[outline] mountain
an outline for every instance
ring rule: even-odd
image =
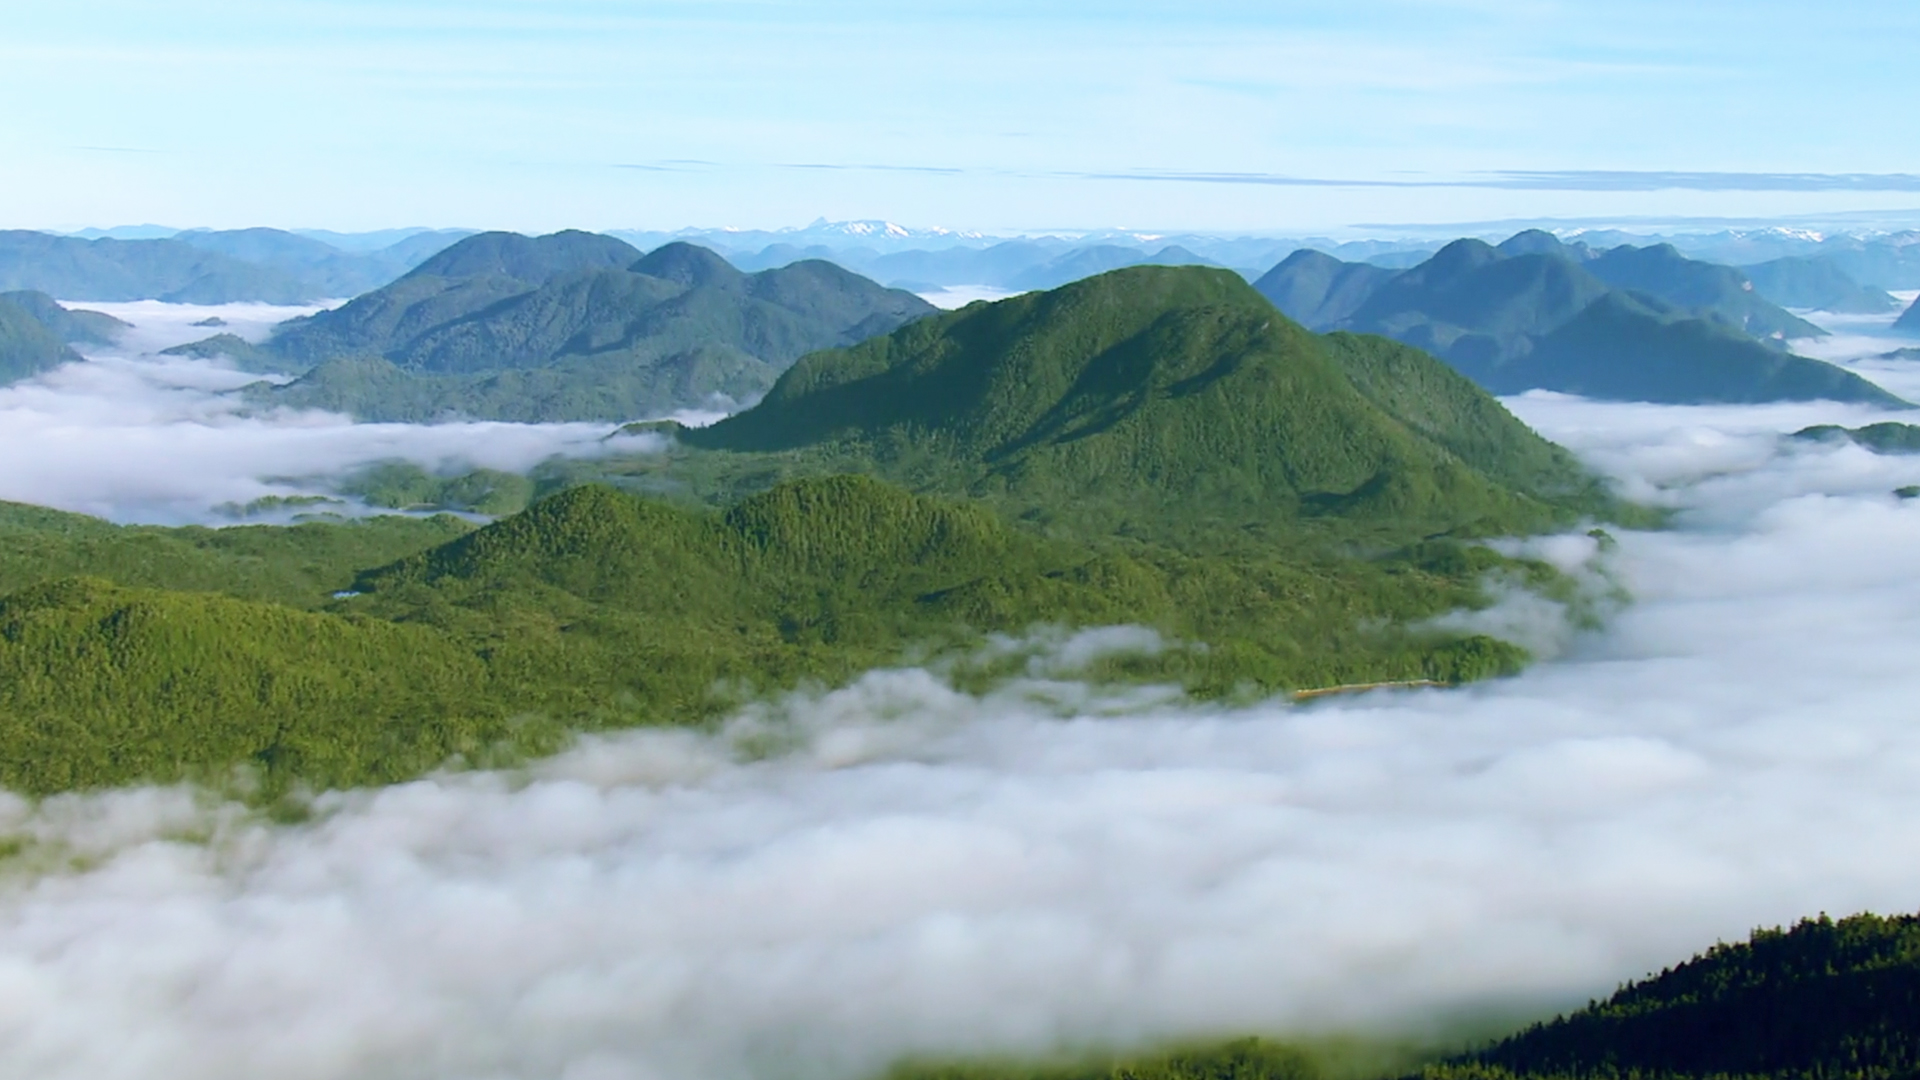
[[[1911,408],[1908,403],[1853,373],[1830,364],[1771,349],[1718,322],[1692,318],[1650,297],[1611,291],[1511,360],[1462,366],[1482,384],[1500,394],[1540,388],[1604,399],[1645,401],[1677,404],[1828,400]]]
[[[1572,1014],[1528,1029],[1480,1051],[1423,1071],[1425,1080],[1532,1078],[1660,1077],[1683,1080],[1729,1077],[1822,1077],[1831,1080],[1876,1080],[1920,1074],[1920,1028],[1913,1021],[1920,1004],[1920,918],[1862,915],[1835,921],[1824,916],[1791,927],[1757,932],[1746,942],[1720,946]]]
[[[1898,302],[1884,291],[1859,284],[1829,260],[1805,257],[1786,257],[1742,268],[1758,293],[1767,300],[1785,307],[1845,313],[1874,314],[1896,309]]]
[[[28,309],[5,297],[0,297],[0,384],[9,383],[35,375],[65,363],[81,361],[82,357]]]
[[[240,300],[294,305],[315,298],[312,289],[292,275],[170,239],[134,240],[99,239],[89,240],[16,230],[0,232],[0,289],[41,291],[67,300],[124,301],[155,298],[175,302],[220,303]]]
[[[1303,249],[1292,254],[1255,282],[1255,288],[1285,314],[1310,329],[1321,330],[1333,327],[1349,317],[1375,292],[1397,273],[1393,270],[1366,263],[1348,263],[1313,249]]]
[[[299,280],[314,298],[351,297],[386,284],[466,234],[461,232],[424,232],[402,237],[388,245],[365,251],[348,251],[317,238],[271,228],[254,228],[228,231],[192,230],[176,233],[171,239],[205,251],[226,255],[238,261],[282,273]]]
[[[10,302],[25,310],[62,341],[69,344],[112,345],[123,331],[130,328],[130,324],[100,312],[68,309],[44,293],[32,291],[0,292],[0,301]]]
[[[1796,431],[1792,437],[1800,440],[1849,442],[1879,454],[1920,454],[1920,426],[1894,422],[1882,422],[1851,429],[1836,425],[1816,425]]]
[[[1083,531],[1133,530],[1157,536],[1198,529],[1369,522],[1402,534],[1513,526],[1553,516],[1555,507],[1595,497],[1594,483],[1564,452],[1540,439],[1465,379],[1403,345],[1346,335],[1321,339],[1287,319],[1237,274],[1201,268],[1134,267],[1063,287],[927,319],[858,346],[812,354],[794,366],[755,408],[679,437],[690,447],[736,452],[789,453],[864,463],[887,477],[949,493],[990,494],[1022,519],[1068,523]]]
[[[1893,325],[1895,329],[1911,332],[1920,333],[1920,299],[1919,298],[1903,312]]]
[[[1796,400],[1811,396],[1891,404],[1898,400],[1839,368],[1788,354],[1777,339],[1764,343],[1741,328],[1750,323],[1767,329],[1794,317],[1751,296],[1738,272],[1678,257],[1671,249],[1618,247],[1602,253],[1537,230],[1518,234],[1496,247],[1471,239],[1455,241],[1418,266],[1395,275],[1318,255],[1296,254],[1261,280],[1264,290],[1283,310],[1304,315],[1318,328],[1379,334],[1428,350],[1499,394],[1539,388],[1601,396],[1662,402]],[[1596,273],[1660,287],[1667,297],[1622,289]]]
[[[82,359],[72,344],[108,345],[128,324],[99,312],[69,310],[43,293],[28,291],[0,293],[0,386]]]
[[[988,634],[1027,635],[1033,627],[1151,627],[1079,662],[1089,678],[1182,684],[1203,695],[1393,679],[1454,682],[1516,670],[1525,652],[1489,638],[1407,631],[1404,624],[1484,599],[1479,582],[1495,569],[1527,570],[1477,546],[1398,559],[1363,579],[1276,553],[1200,557],[1039,536],[978,505],[917,495],[863,476],[824,476],[786,482],[720,510],[579,485],[476,531],[451,518],[218,529],[124,529],[74,515],[0,504],[0,787],[29,794],[180,778],[229,786],[236,768],[254,769],[268,799],[302,782],[318,788],[393,782],[457,759],[476,764],[560,748],[569,732],[617,726],[702,723],[750,696],[807,683],[833,684],[916,655],[948,656],[955,676],[983,685],[1027,671],[1029,649],[981,650]]]
[[[1639,248],[1624,245],[1602,253],[1583,264],[1596,277],[1614,287],[1650,294],[1673,305],[1720,322],[1758,338],[1790,339],[1826,336],[1825,332],[1766,300],[1747,277],[1735,268],[1689,259],[1668,243]]]
[[[429,259],[397,281],[336,309],[284,323],[260,349],[287,364],[312,366],[308,375],[287,386],[255,390],[260,403],[345,410],[366,419],[409,420],[455,415],[508,420],[618,420],[755,397],[792,361],[812,350],[850,344],[935,310],[912,294],[884,288],[829,263],[811,261],[745,275],[708,250],[675,242],[646,255],[611,237],[572,232],[534,238],[504,233],[476,234]]]
[[[1392,337],[1456,361],[1482,362],[1526,351],[1529,340],[1557,328],[1611,290],[1577,263],[1558,254],[1507,254],[1479,240],[1456,240],[1423,263],[1384,281],[1338,328]]]
[[[152,239],[81,238],[26,231],[0,231],[0,289],[35,290],[70,300],[117,301],[156,299],[179,303],[217,304],[235,302],[298,304],[355,294],[393,279],[460,234],[418,234],[376,252],[344,252],[315,239],[273,229],[248,229],[223,232],[195,230]]]

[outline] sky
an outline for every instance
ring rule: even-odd
[[[1112,227],[1260,232],[1379,223],[1621,215],[1775,217],[1920,207],[1920,127],[1909,48],[1920,36],[1920,6],[1882,1],[1644,0],[1343,0],[882,3],[877,0],[169,0],[69,0],[13,6],[0,43],[1,227],[72,228],[153,222],[175,226],[612,228],[783,227],[826,217],[993,231]]]

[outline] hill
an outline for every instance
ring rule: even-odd
[[[1771,349],[1720,323],[1686,317],[1650,297],[1610,292],[1511,361],[1465,367],[1484,385],[1500,394],[1542,388],[1596,398],[1681,404],[1829,400],[1908,408],[1908,403],[1855,374],[1834,365]]]
[[[215,251],[206,251],[174,239],[134,240],[85,240],[28,231],[0,231],[0,290],[36,290],[68,300],[123,301],[156,298],[172,302],[219,303],[238,301],[295,304],[319,298],[311,287],[284,271],[241,261]]]
[[[13,303],[26,311],[62,341],[68,344],[111,345],[130,324],[100,312],[67,309],[45,293],[30,291],[0,292],[0,300]]]
[[[1033,535],[981,507],[914,495],[865,477],[795,480],[719,511],[588,486],[571,488],[475,532],[448,518],[205,530],[126,529],[51,510],[0,506],[0,786],[33,793],[144,780],[222,779],[233,765],[266,769],[272,793],[297,780],[323,786],[400,780],[449,759],[552,750],[567,732],[636,724],[701,723],[750,695],[849,679],[868,669],[933,654],[969,686],[1024,674],[1035,649],[984,649],[986,633],[1022,635],[1037,627],[1135,626],[1073,671],[1095,678],[1179,683],[1205,695],[1395,679],[1455,682],[1515,670],[1526,658],[1518,647],[1482,638],[1408,628],[1420,618],[1484,601],[1479,579],[1494,568],[1541,573],[1478,547],[1420,552],[1376,566],[1319,566],[1276,555],[1197,558],[1140,546],[1129,552]]]
[[[739,453],[773,453],[873,471],[919,488],[995,498],[1014,515],[1092,534],[1127,531],[1149,536],[1204,529],[1335,527],[1367,521],[1402,535],[1469,529],[1507,529],[1550,518],[1576,503],[1590,510],[1605,502],[1591,479],[1562,451],[1534,435],[1475,387],[1427,357],[1391,343],[1348,336],[1321,339],[1288,320],[1234,273],[1199,268],[1135,267],[1062,287],[928,319],[855,347],[804,357],[754,409],[680,437],[690,447]]]
[[[1584,264],[1596,277],[1617,288],[1650,294],[1674,306],[1758,338],[1778,340],[1823,337],[1826,332],[1766,300],[1746,276],[1734,268],[1687,258],[1669,243],[1640,248],[1624,245],[1601,254]]]
[[[440,250],[468,234],[461,232],[422,232],[369,251],[347,251],[315,238],[268,227],[221,231],[191,230],[173,235],[172,240],[292,277],[315,299],[351,297],[389,283]]]
[[[489,232],[456,243],[392,284],[335,309],[284,324],[259,350],[285,366],[310,366],[308,376],[286,386],[254,390],[261,404],[330,408],[371,420],[417,420],[452,415],[508,420],[623,420],[758,396],[790,362],[810,351],[857,342],[935,310],[912,294],[889,290],[825,262],[806,262],[746,275],[706,249],[673,243],[644,256],[619,240],[579,232],[535,238]]]
[[[1920,1073],[1920,1029],[1913,1021],[1920,1004],[1920,918],[1860,916],[1835,921],[1822,916],[1790,928],[1756,932],[1746,943],[1720,946],[1568,1016],[1526,1030],[1477,1053],[1425,1071],[1428,1080],[1497,1080],[1504,1077],[1600,1078],[1823,1077],[1833,1080],[1880,1080]]]
[[[109,345],[127,324],[99,312],[68,310],[43,293],[28,291],[0,293],[0,385],[11,383],[67,363],[81,361],[81,355],[72,348],[73,344]]]
[[[1840,368],[1790,355],[1780,340],[1755,338],[1746,328],[1799,333],[1797,318],[1751,296],[1746,280],[1728,268],[1688,260],[1668,248],[1618,248],[1602,253],[1531,230],[1494,247],[1476,240],[1456,241],[1413,269],[1385,277],[1377,268],[1298,254],[1261,280],[1265,291],[1284,310],[1302,313],[1321,327],[1388,336],[1432,352],[1496,393],[1513,393],[1538,388],[1625,399],[1669,402],[1799,400],[1811,395],[1887,404],[1897,400]],[[1652,286],[1657,292],[1628,291],[1628,282]]]
[[[1920,453],[1920,426],[1894,422],[1883,422],[1852,429],[1834,425],[1816,425],[1796,431],[1792,437],[1799,440],[1849,442],[1880,454],[1907,454]]]
[[[352,295],[389,282],[462,234],[424,233],[372,252],[346,252],[314,239],[274,229],[247,229],[222,232],[196,230],[156,239],[78,238],[21,230],[0,232],[0,290],[35,290],[70,300],[115,301],[154,299],[180,303],[217,304],[235,302],[297,304]]]
[[[1303,249],[1294,253],[1256,281],[1255,288],[1285,314],[1310,329],[1323,330],[1336,326],[1349,317],[1375,292],[1395,275],[1395,271],[1366,263],[1349,263],[1312,249]]]
[[[1920,333],[1920,298],[1911,304],[1893,324],[1895,329],[1911,332]]]
[[[1742,268],[1761,297],[1781,306],[1844,313],[1873,314],[1894,310],[1899,304],[1886,292],[1856,282],[1831,261],[1812,257],[1785,257]]]
[[[0,297],[0,384],[13,382],[70,362],[76,362],[82,359],[61,337],[50,329],[28,309],[5,297]]]

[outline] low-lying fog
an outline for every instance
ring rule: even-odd
[[[210,306],[146,303],[69,305],[108,313],[133,324],[114,348],[86,347],[88,362],[66,365],[35,379],[0,389],[0,499],[52,506],[120,521],[171,524],[225,520],[215,508],[275,495],[327,494],[333,479],[376,461],[406,460],[432,471],[460,472],[482,467],[522,472],[553,455],[590,456],[645,446],[633,438],[608,439],[613,424],[355,424],[342,415],[307,410],[250,415],[233,390],[261,379],[216,362],[158,355],[163,348],[225,332],[260,341],[276,322],[317,309],[245,304]],[[226,322],[221,328],[191,325],[214,316]]]
[[[1007,1053],[1212,1033],[1428,1035],[1570,1007],[1708,945],[1807,914],[1920,910],[1920,504],[1890,494],[1920,480],[1920,460],[1778,438],[1808,423],[1878,419],[1848,406],[1659,408],[1528,394],[1512,407],[1643,496],[1680,509],[1679,529],[1628,535],[1605,557],[1579,539],[1542,546],[1569,564],[1599,558],[1638,598],[1603,631],[1570,636],[1560,656],[1512,679],[1471,687],[1231,709],[1039,681],[981,699],[956,694],[924,671],[876,672],[849,689],[757,709],[719,738],[650,731],[594,741],[526,773],[453,776],[325,799],[311,824],[278,827],[174,791],[135,791],[8,806],[0,830],[26,845],[0,882],[0,1059],[11,1074],[79,1078],[840,1078],[864,1077],[902,1055]],[[772,727],[792,748],[755,755]]]

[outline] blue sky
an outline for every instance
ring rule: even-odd
[[[1118,226],[1155,229],[1286,230],[1366,222],[1609,215],[1775,216],[1920,206],[1920,83],[1910,56],[1920,36],[1920,5],[1905,1],[1458,0],[1005,2],[505,0],[65,0],[12,6],[0,45],[0,225],[46,227],[155,221],[174,225],[610,227],[785,226],[823,216],[995,230]]]

